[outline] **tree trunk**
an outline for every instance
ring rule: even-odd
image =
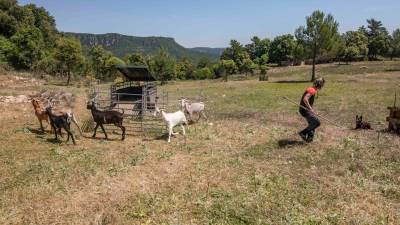
[[[67,79],[67,86],[69,86],[70,82],[71,75],[69,70],[67,73],[68,78]]]
[[[312,76],[311,81],[314,81],[315,79],[315,65],[316,61],[317,49],[316,42],[314,45],[313,53],[312,68]]]

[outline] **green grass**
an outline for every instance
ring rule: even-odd
[[[5,107],[0,105],[2,113],[0,124],[0,224],[242,224],[396,224],[400,217],[398,206],[400,202],[400,142],[398,136],[379,131],[386,127],[387,106],[392,105],[394,92],[399,89],[400,72],[396,71],[400,61],[358,63],[346,66],[328,65],[318,65],[318,74],[326,77],[327,83],[316,100],[316,110],[344,126],[353,127],[355,114],[362,114],[375,127],[373,131],[342,130],[323,121],[313,144],[304,144],[295,133],[306,125],[297,112],[297,107],[280,98],[285,95],[297,102],[304,90],[311,83],[303,82],[309,79],[310,67],[280,68],[270,71],[270,82],[258,82],[256,77],[249,77],[242,81],[191,81],[177,82],[161,87],[170,93],[170,110],[178,109],[178,98],[183,96],[204,101],[209,121],[190,125],[186,140],[179,134],[168,145],[164,137],[129,136],[121,143],[119,134],[109,133],[112,140],[95,139],[80,137],[77,146],[52,141],[53,135],[49,133],[43,135],[34,132],[38,125],[29,104]],[[74,92],[78,97],[77,114],[81,122],[91,117],[85,108],[87,88],[61,87],[49,85],[53,89],[64,89]],[[92,136],[90,131],[85,136]],[[12,90],[2,90],[6,93]]]

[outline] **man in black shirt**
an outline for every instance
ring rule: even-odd
[[[313,86],[308,88],[307,88],[302,97],[300,102],[299,113],[306,119],[308,123],[308,127],[301,131],[299,134],[304,141],[308,142],[312,142],[315,133],[315,129],[320,126],[320,121],[316,115],[313,108],[314,100],[316,94],[318,90],[320,90],[324,85],[325,81],[323,78],[319,78],[315,80],[314,79]]]

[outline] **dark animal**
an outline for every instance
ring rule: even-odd
[[[100,126],[103,131],[105,135],[105,139],[109,139],[106,132],[103,126],[103,124],[113,124],[118,127],[122,130],[122,137],[121,141],[125,139],[125,127],[121,124],[123,124],[123,113],[117,111],[109,110],[101,111],[97,109],[94,102],[90,100],[87,104],[87,109],[90,109],[93,117],[93,119],[96,124],[94,131],[93,137],[97,136],[96,135],[97,128]]]
[[[356,128],[354,129],[372,129],[371,124],[367,122],[365,122],[364,123],[362,114],[361,116],[356,115]]]
[[[50,125],[51,125],[54,131],[56,141],[58,138],[57,133],[61,134],[61,130],[62,128],[66,131],[68,135],[67,142],[69,141],[70,135],[74,144],[76,144],[75,140],[70,128],[71,120],[70,116],[67,114],[66,113],[56,114],[53,111],[52,106],[49,105],[46,109],[46,112],[48,116],[50,121]]]

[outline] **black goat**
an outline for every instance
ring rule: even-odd
[[[74,144],[76,144],[74,137],[70,129],[70,127],[71,119],[68,114],[64,113],[60,114],[55,114],[51,106],[49,106],[46,108],[46,112],[49,118],[51,127],[53,128],[55,136],[55,139],[58,140],[58,135],[57,137],[58,132],[61,136],[61,130],[62,128],[66,131],[68,135],[67,142],[69,141],[70,135]]]
[[[98,127],[100,126],[103,131],[105,135],[105,139],[108,139],[107,134],[103,126],[103,124],[113,124],[118,127],[122,130],[122,137],[121,141],[125,139],[125,127],[122,125],[123,121],[123,113],[117,111],[109,110],[101,111],[97,109],[94,102],[93,101],[89,101],[87,105],[87,109],[90,109],[93,117],[93,119],[96,124],[94,131],[93,138],[96,136],[96,132]]]

